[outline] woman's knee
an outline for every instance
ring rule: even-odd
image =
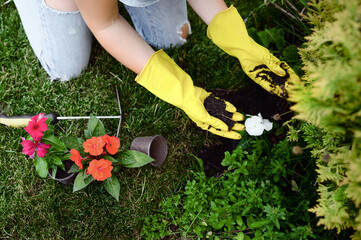
[[[84,59],[81,61],[74,59],[54,58],[42,56],[39,59],[42,66],[49,76],[51,80],[51,81],[58,80],[63,81],[67,81],[73,78],[76,78],[80,76],[83,71],[87,68],[89,59]]]
[[[188,36],[191,32],[190,24],[189,24],[187,12],[187,5],[186,0],[161,0],[144,7],[133,7],[125,5],[132,19],[138,33],[152,46],[160,48],[168,48],[181,45],[185,43]]]
[[[41,49],[39,54],[37,55],[43,67],[52,80],[61,80],[65,81],[79,76],[84,69],[86,69],[89,61],[92,43],[92,35],[89,29],[85,23],[73,0],[65,0],[61,5],[54,5],[54,0],[45,0],[43,4],[41,15],[42,22],[41,25],[41,31],[42,35],[41,40]],[[59,1],[55,0],[57,2],[63,2]]]

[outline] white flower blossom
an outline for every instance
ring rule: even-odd
[[[273,125],[274,124],[267,119],[263,119],[261,115],[261,113],[259,113],[258,116],[251,116],[251,117],[246,119],[245,123],[245,127],[248,134],[254,136],[259,136],[263,134],[264,130],[269,131],[272,129]]]

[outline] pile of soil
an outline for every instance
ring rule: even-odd
[[[244,114],[255,115],[261,114],[263,118],[273,121],[272,117],[277,114],[287,113],[276,122],[280,125],[292,118],[292,113],[288,113],[290,110],[290,104],[285,99],[273,94],[271,94],[252,81],[250,84],[237,90],[222,90],[224,89],[208,90],[215,96],[221,99],[223,99],[231,103],[236,107],[238,111]],[[205,171],[208,176],[216,176],[222,173],[226,169],[220,164],[224,157],[224,153],[227,151],[232,152],[237,146],[240,140],[235,140],[219,137],[219,141],[220,143],[209,146],[205,146],[198,152],[197,156],[203,160]],[[207,106],[207,110],[212,108],[211,106]],[[211,115],[217,115],[213,111]],[[218,109],[215,106],[214,109]]]
[[[214,94],[209,95],[204,101],[204,106],[207,111],[210,115],[215,117],[223,121],[227,125],[229,130],[232,129],[235,123],[232,119],[232,115],[234,115],[230,112],[226,111],[226,104],[224,100],[215,97]]]

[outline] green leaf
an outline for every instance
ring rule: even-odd
[[[78,138],[78,146],[80,150],[83,150],[84,146],[83,148],[83,144],[85,140],[81,138]]]
[[[265,31],[261,31],[257,33],[258,36],[260,40],[262,46],[266,48],[268,48],[271,42],[272,42],[272,38],[270,37],[268,32]]]
[[[274,223],[278,230],[279,228],[280,230],[280,225],[278,219],[273,220]]]
[[[45,160],[44,158],[41,158],[37,156],[35,156],[34,159],[34,164],[37,172],[40,177],[45,178],[47,178],[46,177],[48,173],[48,164]]]
[[[90,130],[92,134],[92,136],[96,136],[96,137],[100,136],[104,136],[105,134],[105,129],[103,124],[99,119],[94,116],[91,116],[88,123],[88,130]]]
[[[50,176],[52,179],[56,179],[55,178],[57,171],[58,167],[54,165],[51,165],[50,168],[51,168],[51,172]]]
[[[53,132],[54,127],[55,126],[51,124],[52,118],[48,118],[45,122],[48,126],[48,130],[45,132],[50,131],[48,132]]]
[[[84,134],[86,139],[90,139],[92,136],[92,132],[90,130],[86,129],[85,131],[84,129]]]
[[[273,38],[275,43],[278,50],[281,51],[283,50],[286,44],[284,37],[284,31],[281,29],[275,29],[273,33]]]
[[[153,159],[147,155],[141,152],[132,150],[127,150],[123,152],[122,152],[120,156],[119,162],[125,167],[130,168],[134,168],[143,166],[155,160]]]
[[[79,191],[80,190],[84,188],[88,185],[94,180],[92,176],[90,174],[86,175],[85,172],[85,170],[81,170],[83,171],[80,171],[76,178],[74,182],[73,188],[73,192]]]
[[[300,60],[300,55],[299,55],[297,47],[295,45],[291,45],[284,48],[283,52],[283,56],[284,56],[287,62],[296,62]]]
[[[221,229],[223,227],[225,223],[223,220],[219,220],[215,222],[213,222],[211,223],[212,227],[213,227],[217,230]]]
[[[68,149],[74,149],[79,150],[77,149],[78,147],[78,139],[79,138],[75,137],[69,136],[71,137],[62,137],[61,139],[64,143]]]
[[[242,227],[244,225],[243,220],[241,215],[237,215],[236,218],[236,222],[238,225],[238,226]]]
[[[72,136],[68,137],[62,137],[61,139],[64,143],[68,149],[75,149],[79,151],[83,150],[83,145],[81,144],[85,141],[82,139],[77,137],[73,137]]]
[[[120,163],[125,166],[126,165],[128,165],[136,163],[136,161],[133,157],[133,156],[126,153],[127,152],[123,152],[119,154],[120,158],[119,156],[116,160]]]
[[[118,178],[116,176],[112,175],[111,177],[106,179],[104,182],[105,189],[107,190],[110,195],[114,197],[118,202],[119,200],[120,184]]]
[[[52,155],[47,158],[49,164],[53,164],[60,167],[64,166],[64,165],[61,158],[60,157],[55,155]]]
[[[262,221],[256,221],[252,222],[249,224],[249,228],[253,229],[255,228],[259,228],[268,224],[269,222],[268,220],[264,220]]]
[[[46,144],[50,144],[53,148],[59,151],[67,151],[67,148],[63,141],[62,141],[57,137],[53,135],[49,135],[45,136],[45,133],[41,141]]]
[[[251,240],[251,238],[247,235],[246,234],[244,240]]]
[[[112,162],[113,163],[118,163],[118,161],[111,156],[109,155],[104,156],[103,158]]]
[[[68,173],[73,173],[80,172],[81,171],[78,165],[74,164],[72,166],[68,171]]]
[[[71,155],[72,154],[68,153],[63,155],[62,160],[69,160]]]
[[[236,240],[244,240],[245,236],[243,232],[239,232],[236,237]]]

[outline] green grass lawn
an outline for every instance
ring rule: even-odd
[[[79,78],[66,82],[50,83],[46,74],[30,47],[14,5],[11,1],[0,8],[0,113],[11,115],[46,113],[53,112],[61,116],[119,115],[115,91],[115,86],[119,87],[120,101],[123,112],[123,121],[120,134],[121,149],[129,149],[131,141],[138,136],[162,135],[167,139],[169,148],[168,158],[161,168],[146,166],[139,169],[124,169],[118,174],[121,184],[120,202],[115,201],[99,183],[93,183],[84,190],[72,194],[72,188],[64,186],[50,178],[42,179],[37,176],[32,160],[23,154],[20,137],[26,135],[25,130],[0,126],[0,238],[23,239],[137,239],[141,230],[143,218],[151,214],[158,206],[159,201],[180,187],[197,164],[193,155],[205,144],[217,141],[217,137],[200,130],[182,111],[162,101],[134,82],[135,74],[120,64],[107,53],[95,42],[89,67]],[[237,60],[220,51],[206,36],[206,25],[190,10],[190,19],[193,33],[184,46],[165,51],[187,72],[192,76],[196,85],[209,89],[217,88],[236,89],[249,81],[243,73]],[[60,121],[55,128],[55,133],[59,136],[82,136],[87,124],[86,120]],[[116,135],[118,120],[103,120],[108,135]],[[250,12],[252,4],[241,4],[229,1],[246,13]],[[0,5],[6,2],[2,0]]]

